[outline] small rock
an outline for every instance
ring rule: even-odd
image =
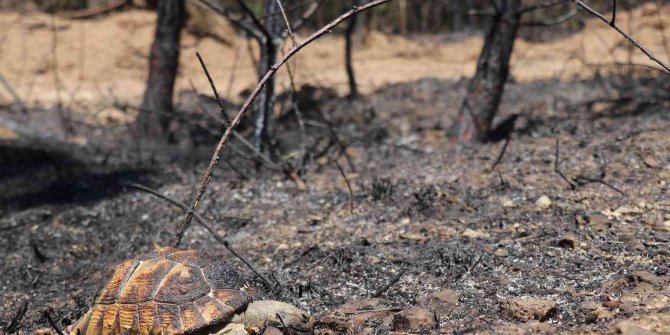
[[[409,331],[411,330],[418,331],[433,327],[436,324],[435,315],[429,311],[419,307],[412,307],[401,311],[393,315],[392,328],[395,331]]]
[[[578,237],[576,234],[572,232],[567,232],[558,242],[558,246],[562,248],[566,248],[573,249],[576,247],[577,243]]]
[[[552,206],[552,202],[550,198],[548,196],[544,195],[537,199],[535,203],[536,207],[537,208],[541,210],[544,209],[546,209]]]
[[[506,197],[504,197],[500,199],[500,204],[501,202],[502,207],[507,207],[505,208],[513,207],[515,206],[514,201]]]
[[[277,328],[273,327],[268,327],[261,333],[264,335],[283,335],[283,332]]]
[[[594,310],[601,306],[601,304],[595,301],[591,300],[588,300],[581,303],[580,302],[580,307],[583,309],[590,310]]]
[[[661,277],[646,271],[636,271],[631,274],[632,278],[638,281],[648,283],[660,287],[666,286],[668,282],[668,278]]]
[[[615,327],[618,333],[625,335],[656,335],[659,333],[642,328],[635,324],[635,322],[627,320],[620,321]]]
[[[493,329],[493,334],[513,335],[524,334],[524,335],[531,334],[552,334],[556,333],[553,326],[547,323],[535,321],[534,320],[528,322],[516,325],[509,324],[495,325]]]
[[[18,134],[12,129],[7,127],[0,126],[0,139],[7,140],[14,140],[18,138]]]
[[[668,221],[659,221],[655,223],[654,222],[653,228],[654,230],[659,231],[670,231],[670,220],[666,220]]]
[[[226,324],[226,329],[225,333],[228,334],[233,335],[237,335],[248,334],[244,324],[238,323],[231,323],[227,325]],[[255,327],[250,328],[252,329],[253,333],[257,333],[260,332],[260,328]]]
[[[462,234],[462,237],[468,239],[484,239],[490,237],[489,233],[486,232],[481,230],[475,230],[467,228]]]
[[[600,214],[593,214],[595,215],[591,215],[587,218],[590,225],[594,226],[595,229],[599,231],[606,231],[610,228],[611,224],[610,220],[604,215]]]
[[[494,253],[495,256],[501,258],[508,257],[509,253],[508,252],[505,248],[498,248]]]
[[[117,125],[131,123],[134,118],[126,113],[120,110],[113,108],[104,109],[96,114],[95,119],[96,122],[105,125]]]
[[[603,305],[595,301],[590,300],[590,301],[581,302],[580,306],[584,312],[585,318],[588,322],[595,322],[603,320],[608,320],[614,317],[614,314],[603,307]]]
[[[613,300],[609,300],[602,303],[603,308],[604,307],[611,308],[615,308],[619,306],[620,305],[620,301]]]
[[[459,301],[459,294],[453,290],[447,289],[431,293],[418,299],[417,300],[417,305],[420,307],[441,315],[447,315],[453,312],[457,308]]]
[[[657,290],[653,285],[646,282],[640,282],[634,287],[628,290],[625,290],[621,296],[620,301],[624,303],[636,304],[646,302],[655,294]]]
[[[556,304],[552,301],[543,299],[525,298],[516,298],[512,299],[504,300],[500,302],[500,309],[503,315],[515,318],[521,321],[538,320],[546,320],[556,309]]]
[[[370,299],[351,301],[333,310],[320,319],[320,323],[330,329],[337,331],[338,333],[347,331],[353,329],[357,330],[357,333],[363,333],[366,328],[367,322],[372,320],[382,322],[385,318],[393,316],[389,309],[389,305],[385,300],[378,298],[370,298]]]
[[[618,276],[602,284],[600,291],[602,294],[609,295],[620,293],[620,290],[628,284],[629,280],[626,276]]]
[[[652,168],[658,168],[663,163],[657,158],[652,156],[648,156],[643,159],[643,162],[647,167]]]

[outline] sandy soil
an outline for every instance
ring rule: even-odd
[[[10,12],[0,13],[0,71],[26,103],[52,105],[60,99],[66,106],[78,105],[81,110],[106,108],[115,101],[137,105],[144,91],[148,50],[153,36],[154,14],[137,9],[90,21],[68,21],[37,13],[22,15]],[[482,42],[479,36],[466,37],[450,42],[422,37],[411,39],[374,33],[365,37],[355,51],[355,67],[362,92],[369,93],[386,84],[409,82],[428,77],[449,80],[467,77],[473,73]],[[523,82],[556,78],[567,79],[593,75],[594,65],[629,61],[629,50],[622,38],[601,22],[580,14],[586,21],[586,29],[570,37],[546,43],[517,42],[513,59],[512,77]],[[212,38],[198,39],[190,34],[184,33],[180,76],[177,83],[177,89],[189,89],[191,81],[201,92],[210,92],[195,55],[196,50],[203,55],[220,89],[234,101],[240,100],[238,93],[254,84],[256,76],[248,46],[249,42],[228,35],[228,46]],[[320,40],[300,54],[294,62],[298,82],[334,88],[342,95],[347,90],[343,65],[343,39],[334,35]],[[628,13],[619,13],[618,23],[664,59],[668,58],[653,5],[648,4]],[[663,8],[665,35],[670,36],[670,5]],[[630,58],[634,63],[651,64],[641,52],[633,51]],[[288,87],[287,74],[281,70],[279,90]],[[11,102],[11,96],[2,88],[0,92],[0,102]],[[56,89],[56,79],[60,82],[60,90]]]
[[[279,284],[274,290],[266,287],[199,226],[189,227],[182,247],[203,249],[237,263],[262,296],[287,301],[309,310],[319,319],[315,334],[532,334],[667,334],[670,317],[670,102],[670,80],[654,71],[614,71],[583,80],[570,77],[592,73],[572,58],[575,49],[591,62],[609,62],[596,36],[608,36],[608,46],[621,41],[599,24],[589,21],[587,30],[572,37],[545,44],[519,43],[512,83],[508,83],[498,119],[519,113],[519,123],[498,166],[493,166],[504,144],[456,147],[446,139],[445,129],[455,116],[468,82],[458,79],[472,71],[480,38],[438,45],[376,34],[357,54],[357,67],[367,94],[354,102],[335,96],[327,88],[340,89],[343,80],[336,37],[318,42],[299,62],[302,81],[325,86],[301,91],[301,109],[310,124],[306,133],[309,149],[326,154],[308,161],[302,186],[287,179],[285,174],[256,164],[230,150],[198,209],[233,246]],[[186,155],[173,162],[150,161],[149,167],[94,172],[75,170],[53,163],[56,158],[28,152],[26,166],[0,179],[0,330],[26,334],[55,334],[42,313],[47,310],[61,329],[75,322],[93,303],[94,297],[120,261],[172,243],[183,213],[152,196],[123,186],[129,182],[140,182],[187,203],[208,158]],[[115,97],[135,104],[142,91],[146,51],[151,32],[151,14],[135,11],[85,23],[58,21],[59,75],[65,86],[63,101],[74,95],[78,112],[94,113],[111,105]],[[49,18],[37,14],[24,17],[1,13],[6,28],[32,30],[30,39],[18,39],[10,33],[0,50],[2,72],[27,101],[48,104],[54,100]],[[185,36],[185,55],[201,49],[220,83],[227,83],[231,65],[214,66],[233,50],[204,38],[196,48],[194,37]],[[280,155],[295,164],[300,132],[293,113],[277,119]],[[662,50],[651,16],[642,8],[635,10],[637,34],[657,50]],[[349,156],[337,159],[353,189],[350,193],[337,167],[330,160],[341,149],[322,127],[321,115],[331,122]],[[246,52],[241,53],[233,92],[254,82]],[[180,87],[190,77],[203,92],[206,84],[192,58],[185,57]],[[27,118],[58,126],[46,109],[30,108]],[[67,56],[78,54],[81,36],[85,36],[86,57]],[[31,191],[26,177],[45,187]],[[615,51],[616,57],[626,60],[625,51]],[[25,316],[15,317],[25,303]],[[130,149],[118,146],[119,156]],[[122,36],[123,43],[107,43]]]

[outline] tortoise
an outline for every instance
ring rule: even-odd
[[[216,260],[200,250],[179,250],[171,248],[163,248],[154,252],[123,262],[117,266],[111,279],[101,291],[93,306],[70,330],[70,335],[127,334],[218,334],[245,335],[269,326],[279,326],[306,331],[314,327],[314,320],[309,313],[290,304],[278,301],[253,299],[253,290],[247,286],[243,277],[234,265],[224,260]]]

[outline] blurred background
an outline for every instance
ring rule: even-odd
[[[602,305],[639,288],[645,280],[633,278],[614,288],[600,285],[617,276],[643,270],[667,279],[669,218],[670,76],[663,66],[670,61],[670,0],[587,1],[613,25],[632,36],[658,60],[652,60],[606,23],[566,0],[392,0],[350,18],[302,50],[270,80],[233,135],[200,208],[231,244],[286,285],[267,294],[336,319],[334,329],[364,329],[355,312],[334,313],[350,300],[367,299],[397,275],[396,282],[380,294],[388,303],[375,302],[376,309],[413,307],[425,293],[448,287],[456,292],[453,306],[442,310],[438,327],[445,332],[511,325],[568,332],[620,329],[607,322],[652,313],[644,304]],[[370,3],[364,0],[283,0],[227,0],[0,0],[0,274],[0,332],[51,332],[41,310],[55,307],[54,318],[62,328],[74,322],[91,304],[97,286],[116,262],[172,242],[183,213],[128,185],[141,182],[188,204],[220,137],[266,72],[294,46],[349,9]],[[530,324],[506,314],[502,296],[537,296],[559,305]],[[200,226],[189,229],[182,246],[223,251]],[[662,331],[669,314],[665,285],[655,309],[666,321],[635,322],[635,326]],[[398,331],[421,330],[391,326],[381,316],[375,326]],[[30,300],[23,322],[13,323],[15,312]],[[432,311],[424,328],[433,330]]]

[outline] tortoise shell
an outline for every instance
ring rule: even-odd
[[[170,248],[164,248],[155,252],[124,262],[117,266],[111,279],[100,293],[92,309],[85,314],[72,328],[71,335],[126,334],[174,334],[195,333],[203,330],[225,325],[234,314],[245,309],[252,299],[245,289],[244,279],[235,266],[226,261],[216,260],[197,250],[178,250]]]

